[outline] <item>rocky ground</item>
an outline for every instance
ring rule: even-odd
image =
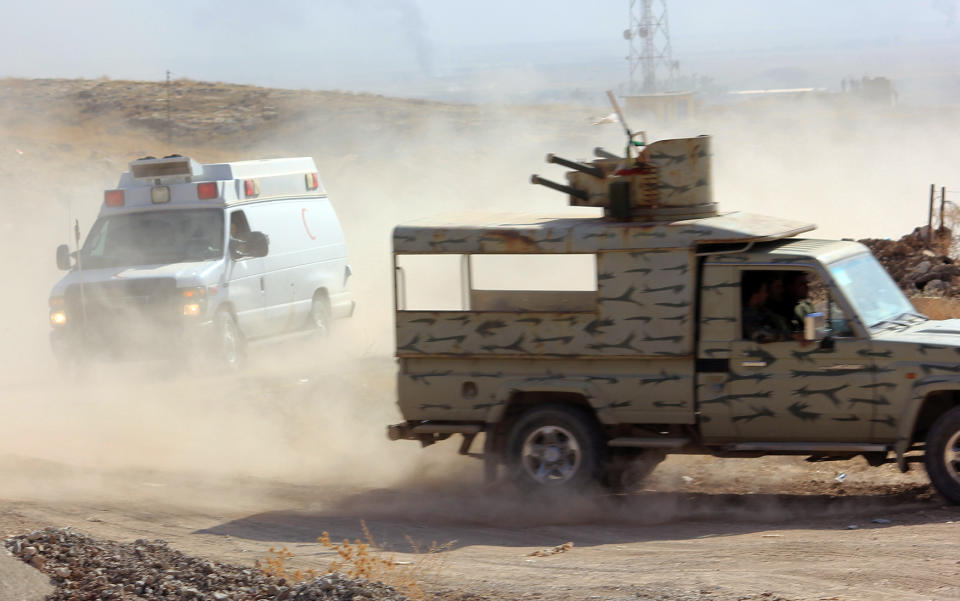
[[[883,239],[864,239],[859,241],[868,246],[877,258],[908,296],[920,295],[938,297],[951,297],[960,295],[960,288],[957,284],[957,276],[960,276],[960,265],[950,254],[953,243],[952,230],[945,228],[935,228],[932,236],[928,236],[928,228],[924,226],[917,228],[897,240]]]
[[[189,556],[172,549],[163,541],[137,540],[131,543],[96,540],[67,528],[47,528],[4,540],[5,546],[13,555],[46,574],[56,586],[55,592],[47,596],[47,601],[56,601],[141,599],[147,601],[252,601],[260,600],[293,601],[407,601],[406,597],[382,583],[351,579],[336,573],[323,575],[298,584],[266,574],[260,569],[239,567]]]

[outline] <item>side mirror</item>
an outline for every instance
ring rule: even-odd
[[[67,244],[60,244],[56,250],[56,257],[57,267],[61,270],[67,270],[71,269],[72,265],[69,248]]]
[[[260,231],[254,231],[249,233],[244,254],[251,257],[265,257],[268,253],[269,243],[269,239],[267,235]]]

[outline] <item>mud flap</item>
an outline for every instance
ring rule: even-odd
[[[906,453],[910,445],[910,440],[903,438],[899,438],[894,447],[894,454],[895,452],[897,466],[901,473],[906,473],[909,471],[910,467],[906,457]]]
[[[494,439],[493,424],[487,423],[484,429],[484,448],[483,452],[484,472],[484,483],[489,485],[495,482],[498,477],[499,458],[495,450]]]

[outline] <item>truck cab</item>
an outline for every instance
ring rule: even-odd
[[[79,225],[75,231],[78,248],[72,252],[66,244],[57,249],[57,265],[68,273],[54,286],[50,296],[51,342],[55,356],[66,367],[92,358],[129,359],[161,357],[213,360],[233,369],[241,365],[247,342],[305,330],[326,333],[334,319],[351,316],[354,304],[347,284],[351,273],[340,225],[311,157],[201,164],[187,157],[174,155],[160,159],[149,157],[133,161],[116,188],[105,191],[103,205],[81,247]]]
[[[813,224],[738,212],[720,213],[710,190],[710,138],[657,141],[635,156],[617,157],[601,151],[593,162],[574,162],[548,155],[548,161],[571,167],[564,185],[535,176],[533,180],[567,194],[571,205],[602,207],[605,215],[458,215],[400,225],[394,231],[398,405],[405,421],[388,427],[390,439],[415,439],[425,446],[461,434],[461,452],[484,457],[488,478],[503,469],[520,487],[562,491],[602,481],[618,487],[627,473],[648,473],[669,452],[738,457],[788,453],[823,460],[863,456],[871,463],[924,461],[934,484],[949,500],[960,501],[960,374],[956,367],[960,328],[919,315],[864,245],[854,242],[801,238]],[[805,291],[803,298],[784,298],[787,282]],[[476,438],[484,440],[481,452],[471,453]]]

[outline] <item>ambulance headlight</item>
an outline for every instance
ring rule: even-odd
[[[50,324],[56,327],[65,325],[67,320],[64,305],[65,305],[63,297],[53,297],[49,299],[50,311]]]
[[[202,286],[181,289],[181,295],[183,299],[182,314],[187,317],[203,315],[206,304],[206,288]]]

